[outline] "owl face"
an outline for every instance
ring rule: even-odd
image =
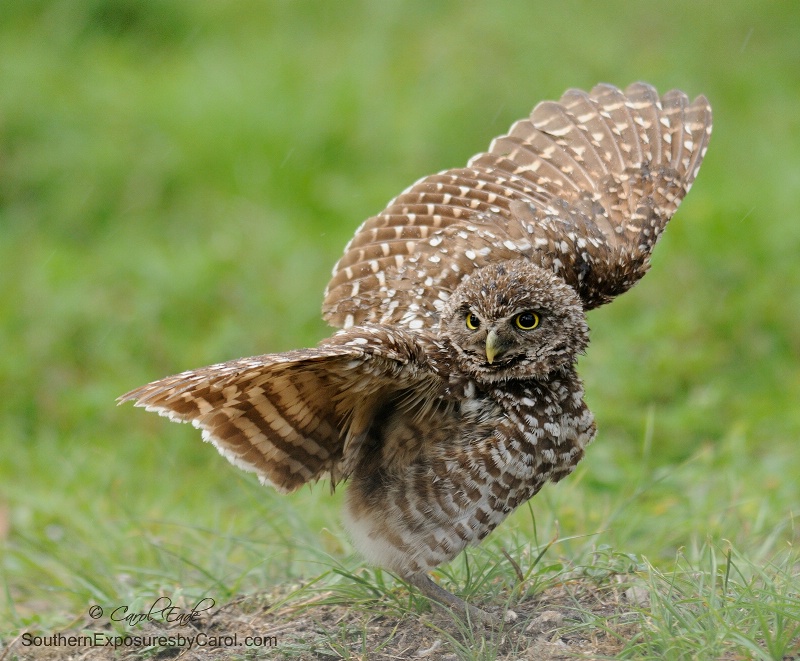
[[[462,281],[449,299],[442,313],[439,335],[448,339],[454,348],[460,368],[478,382],[493,383],[519,379],[541,378],[565,366],[572,364],[588,345],[588,328],[583,307],[577,293],[554,273],[535,266],[526,260],[514,260],[484,267]]]

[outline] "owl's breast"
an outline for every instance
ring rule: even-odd
[[[549,382],[511,385],[500,391],[476,392],[454,405],[442,407],[419,419],[398,409],[384,409],[373,427],[374,441],[380,441],[369,463],[362,463],[351,479],[344,520],[357,546],[373,562],[401,572],[427,570],[454,557],[467,545],[479,543],[519,505],[537,493],[545,482],[559,480],[573,470],[594,433],[593,417],[583,403],[580,382],[576,376]]]

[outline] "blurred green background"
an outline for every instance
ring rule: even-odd
[[[609,541],[658,561],[704,533],[755,545],[770,537],[797,538],[790,519],[800,504],[800,204],[800,4],[793,2],[464,2],[452,1],[290,2],[167,0],[30,0],[0,3],[0,537],[3,545],[0,628],[83,609],[86,604],[172,588],[235,592],[313,572],[304,563],[315,546],[339,559],[350,551],[336,518],[339,494],[329,499],[325,485],[285,498],[263,490],[201,443],[197,432],[134,409],[113,406],[119,393],[171,373],[241,356],[313,345],[329,332],[318,313],[329,270],[359,223],[420,176],[463,164],[540,100],[556,98],[568,87],[590,88],[600,80],[622,86],[636,80],[709,96],[715,115],[714,135],[698,180],[656,251],[652,272],[630,294],[590,315],[592,345],[580,365],[600,434],[576,476],[534,500],[570,535],[590,535],[608,527]],[[623,501],[626,523],[604,526]],[[637,497],[646,482],[660,486]]]

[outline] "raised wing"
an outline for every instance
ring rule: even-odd
[[[711,108],[702,95],[691,103],[683,92],[673,90],[660,97],[652,86],[636,82],[623,92],[610,85],[597,85],[590,93],[569,89],[558,102],[544,102],[536,106],[529,117],[514,124],[507,135],[496,138],[487,152],[474,156],[465,168],[450,170],[421,179],[360,227],[335,267],[326,291],[322,314],[332,325],[345,327],[370,321],[401,324],[415,329],[435,326],[443,302],[462,279],[472,271],[494,261],[524,257],[559,274],[579,292],[587,308],[595,307],[626,291],[646,272],[652,248],[694,181],[711,134]]]
[[[174,375],[133,390],[119,398],[179,422],[189,422],[203,431],[203,439],[214,444],[221,454],[238,467],[257,474],[261,480],[286,493],[328,475],[333,484],[347,477],[361,456],[361,447],[380,408],[389,401],[422,416],[429,407],[435,407],[442,381],[429,362],[416,334],[367,326],[337,334],[314,349],[244,358]]]

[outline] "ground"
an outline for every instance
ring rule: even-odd
[[[462,659],[469,653],[492,650],[494,658],[544,660],[608,657],[620,652],[622,641],[635,635],[642,622],[641,590],[634,577],[618,576],[602,585],[583,578],[555,585],[514,607],[515,620],[496,632],[476,624],[471,627],[440,611],[400,615],[388,604],[376,603],[371,611],[321,603],[332,595],[323,591],[313,599],[276,607],[283,595],[261,594],[236,599],[188,626],[148,623],[125,632],[101,629],[88,617],[63,635],[85,635],[89,631],[98,632],[103,637],[145,636],[195,639],[200,633],[225,645],[232,642],[226,639],[236,634],[235,644],[243,644],[245,637],[261,637],[265,646],[242,651],[240,646],[189,648],[187,644],[145,648],[120,645],[114,658],[126,661],[147,655],[149,659],[195,661],[261,658],[314,659],[395,659],[428,658],[443,661]],[[70,658],[85,661],[109,658],[108,647],[26,647],[18,638],[0,658],[45,661]]]

